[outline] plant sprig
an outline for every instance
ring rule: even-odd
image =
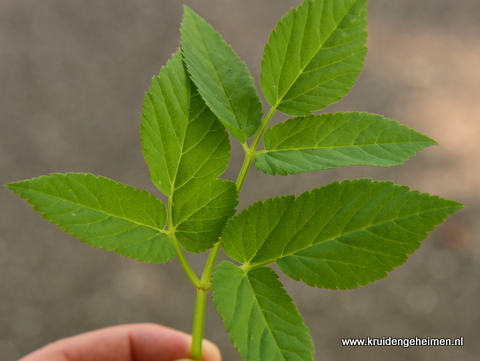
[[[207,293],[212,290],[214,303],[237,350],[248,361],[313,359],[313,344],[303,318],[269,265],[276,263],[287,276],[312,286],[333,289],[351,289],[385,277],[387,273],[404,263],[433,229],[450,215],[464,207],[460,203],[416,191],[392,183],[361,179],[332,183],[297,196],[289,195],[257,202],[235,215],[239,194],[253,162],[257,169],[272,175],[285,175],[353,165],[391,166],[401,164],[435,141],[395,121],[374,114],[354,112],[327,114],[311,114],[339,100],[349,92],[361,70],[366,53],[366,0],[306,0],[280,20],[268,39],[262,60],[260,82],[263,94],[270,107],[265,116],[258,93],[247,67],[216,31],[189,7],[184,7],[180,48],[155,78],[144,100],[140,140],[153,184],[169,199],[166,203],[150,194],[103,177],[81,173],[54,174],[8,184],[8,188],[25,199],[48,220],[91,246],[109,250],[142,262],[165,263],[176,255],[190,281],[197,290],[191,356],[194,360],[201,360]],[[236,183],[219,178],[229,164],[230,143],[227,131],[242,144],[245,155]],[[202,276],[194,273],[183,252],[200,253],[210,251]],[[269,129],[270,121],[278,111],[294,117]],[[216,262],[221,247],[233,261]]]

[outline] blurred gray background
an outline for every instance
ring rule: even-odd
[[[327,111],[358,110],[379,113],[413,127],[437,140],[441,146],[428,148],[402,166],[391,168],[354,167],[283,177],[271,177],[252,169],[242,192],[239,210],[259,199],[286,194],[297,194],[339,179],[364,177],[393,180],[412,188],[464,202],[468,207],[437,228],[406,264],[373,285],[343,292],[317,289],[281,277],[310,327],[316,349],[316,360],[330,361],[397,360],[477,360],[480,353],[480,260],[479,227],[480,199],[479,189],[480,119],[480,2],[476,0],[371,0],[369,7],[369,52],[364,70],[351,94]],[[41,0],[0,0],[0,184],[55,172],[92,172],[158,194],[150,182],[142,156],[138,133],[143,95],[151,81],[178,46],[183,1],[165,0]],[[148,265],[89,247],[47,223],[22,200],[2,187],[0,193],[0,360],[12,361],[53,340],[110,325],[135,322],[155,322],[190,332],[194,291],[176,261],[163,265]],[[258,79],[260,58],[270,30],[288,9],[298,5],[300,0],[184,0],[223,34]],[[465,347],[341,347],[341,337],[465,337]],[[239,360],[213,307],[209,307],[205,336],[219,345],[226,360]],[[241,148],[234,141],[232,163],[224,177],[234,180],[242,159]],[[205,258],[199,255],[195,267],[200,270]]]

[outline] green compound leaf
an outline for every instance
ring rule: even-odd
[[[246,66],[233,50],[209,24],[188,7],[184,5],[184,16],[181,28],[181,45],[187,68],[199,92],[207,104],[234,137],[244,143],[246,139],[254,135],[260,126],[263,114],[261,104],[251,76]]]
[[[164,203],[149,193],[133,188],[103,177],[98,177],[92,174],[76,173],[55,174],[9,184],[8,188],[33,205],[35,210],[43,214],[44,218],[55,224],[62,230],[79,238],[86,244],[106,250],[112,250],[117,253],[143,262],[162,263],[169,261],[175,254],[175,249],[169,237],[163,229],[166,222],[166,212]]]
[[[260,81],[263,92],[270,105],[277,106],[278,110],[291,115],[304,116],[338,101],[347,94],[358,76],[362,67],[366,53],[366,0],[306,0],[297,8],[290,11],[278,24],[270,36],[264,52]]]
[[[437,143],[428,137],[394,121],[375,114],[352,112],[331,114],[315,115],[299,118],[290,119],[267,130],[264,139],[266,151],[259,153],[256,158],[255,167],[267,173],[284,175],[317,170],[337,168],[341,166],[356,165],[387,166],[393,166],[401,164],[412,157],[422,149]]]
[[[174,193],[173,200],[173,226],[174,224],[177,239],[184,248],[189,252],[197,253],[202,252],[210,248],[218,241],[224,226],[227,221],[235,212],[235,208],[238,204],[237,199],[237,191],[234,183],[226,180],[214,179],[210,181],[201,181],[191,182]]]
[[[246,272],[234,264],[224,261],[215,268],[212,282],[213,298],[214,303],[223,320],[231,339],[242,358],[247,361],[298,361],[313,360],[313,347],[307,326],[289,296],[285,291],[276,274],[273,270],[267,267],[256,268]]]
[[[174,188],[179,188],[192,179],[209,179],[218,177],[228,166],[230,146],[228,136],[223,126],[205,104],[195,89],[184,68],[181,51],[177,51],[166,66],[162,68],[159,76],[153,78],[150,90],[145,96],[142,118],[141,135],[144,156],[149,167],[152,181],[166,196],[172,196]]]
[[[391,182],[380,182],[367,179],[336,182],[303,194],[298,197],[288,196],[257,202],[227,222],[222,238],[224,250],[231,258],[245,264],[247,268],[269,264],[276,261],[284,272],[292,278],[320,287],[335,289],[353,288],[385,277],[386,273],[403,264],[433,229],[451,214],[463,208],[463,204],[411,190],[407,187],[396,185]]]

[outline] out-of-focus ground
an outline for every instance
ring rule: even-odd
[[[428,148],[402,166],[391,168],[355,167],[276,178],[251,170],[241,197],[240,209],[267,197],[301,192],[344,178],[369,177],[380,180],[387,179],[467,204],[467,208],[455,215],[433,233],[407,263],[379,282],[350,291],[317,290],[281,277],[310,327],[316,348],[316,360],[329,361],[397,360],[474,361],[480,353],[480,188],[480,1],[471,0],[370,0],[369,52],[365,68],[351,94],[327,111],[358,110],[379,113],[413,127],[437,140],[441,146]],[[143,160],[138,135],[142,99],[150,81],[177,48],[182,9],[181,1],[167,0],[117,1],[1,0],[0,9],[0,184],[54,172],[79,171],[96,173],[156,193]],[[52,340],[105,326],[130,322],[155,322],[190,332],[194,292],[176,261],[163,265],[142,264],[111,253],[96,250],[62,233],[31,210],[25,202],[2,187],[0,194],[0,360],[12,361]],[[264,43],[277,20],[300,1],[273,0],[184,0],[216,27],[246,62],[257,79]],[[342,347],[341,337],[464,337],[465,347]],[[206,336],[221,347],[225,360],[239,360],[213,307],[208,308]],[[224,177],[234,179],[241,160],[241,148],[234,144],[233,164]]]

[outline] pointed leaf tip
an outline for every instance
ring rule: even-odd
[[[332,114],[312,115],[305,117],[294,118],[268,129],[264,137],[265,151],[258,154],[255,160],[255,167],[265,173],[285,175],[353,165],[364,165],[389,167],[401,164],[417,154],[421,149],[438,143],[428,137],[393,120],[374,114],[359,112],[345,112]]]
[[[155,263],[165,263],[175,256],[175,248],[169,237],[165,232],[166,214],[165,204],[154,196],[144,191],[127,186],[104,177],[100,177],[87,173],[75,173],[55,174],[9,184],[8,188],[33,205],[35,210],[42,213],[44,217],[64,231],[80,239],[86,244],[106,250],[111,250],[124,256],[144,262]]]
[[[251,76],[246,66],[234,51],[212,27],[189,7],[185,7],[184,15],[181,28],[181,45],[184,59],[191,77],[203,99],[210,108],[234,137],[244,143],[246,139],[254,135],[260,126],[263,114],[262,106]]]
[[[263,202],[257,202],[228,221],[222,237],[224,251],[233,259],[253,267],[276,262],[287,275],[296,280],[301,280],[312,286],[335,289],[353,288],[380,279],[407,260],[407,256],[415,251],[430,232],[450,215],[464,207],[460,203],[416,191],[411,191],[408,187],[396,185],[391,182],[380,182],[367,179],[336,182],[303,194],[298,197],[291,196],[269,199]]]

